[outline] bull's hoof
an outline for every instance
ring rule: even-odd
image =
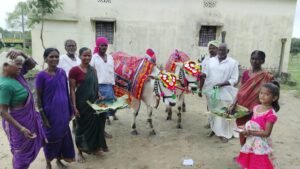
[[[134,130],[130,132],[132,133],[130,134],[134,135],[138,135],[138,132],[135,130]]]
[[[165,119],[168,120],[172,120],[172,118],[173,117],[169,116]]]
[[[155,130],[153,130],[148,133],[151,135],[156,135],[156,134]]]
[[[186,112],[186,108],[182,108],[182,112]]]
[[[182,128],[181,124],[177,124],[176,127],[178,129],[182,129]]]

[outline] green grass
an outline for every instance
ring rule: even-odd
[[[296,54],[298,55],[291,55],[289,61],[288,73],[292,74],[291,75],[291,80],[298,82],[296,86],[291,86],[284,84],[282,85],[282,89],[287,90],[298,90],[300,93],[300,54]]]

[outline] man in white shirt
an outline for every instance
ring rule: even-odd
[[[209,55],[206,56],[202,58],[201,59],[200,57],[201,61],[202,70],[205,69],[206,64],[210,57],[211,58],[217,56],[218,48],[220,44],[218,41],[214,40],[209,42],[207,48],[208,46]]]
[[[76,42],[74,40],[68,39],[70,40],[66,40],[64,46],[65,44],[65,50],[68,52],[65,54],[60,56],[59,61],[58,67],[62,68],[66,73],[67,77],[69,76],[69,72],[72,67],[80,65],[81,61],[77,54],[76,55],[77,47]]]
[[[114,67],[114,62],[113,57],[109,54],[106,53],[108,46],[108,40],[104,37],[99,37],[96,42],[96,47],[95,47],[93,56],[90,63],[96,70],[97,74],[98,81],[99,93],[104,97],[105,101],[113,101],[115,98],[113,87],[114,84],[115,86]],[[113,116],[114,121],[118,119],[115,115],[115,111],[111,111],[106,113],[109,121],[109,116]],[[111,135],[105,133],[107,138],[111,138]]]
[[[206,64],[206,67],[203,72],[206,77],[203,87],[204,91],[212,91],[215,88],[219,88],[219,96],[217,100],[216,104],[211,103],[211,99],[208,99],[208,107],[210,111],[216,108],[228,107],[233,101],[236,95],[237,90],[234,86],[238,81],[239,72],[238,69],[238,62],[232,58],[227,56],[229,49],[228,51],[227,45],[224,43],[219,46],[218,55],[209,59]],[[210,134],[211,137],[214,133],[221,138],[222,142],[226,143],[231,137],[238,135],[234,131],[235,123],[233,120],[229,121],[224,118],[218,116],[214,116],[210,122],[210,126],[212,131]],[[211,98],[212,96],[208,92],[208,98]]]
[[[217,56],[218,48],[220,44],[218,41],[214,40],[208,43],[208,49],[209,55],[206,56],[202,58],[200,58],[201,62],[202,72],[205,71],[206,65],[209,59],[213,57]],[[208,125],[207,123],[204,127],[208,129],[210,128],[210,122],[212,118],[210,115],[208,118]],[[200,88],[199,86],[200,90],[202,88],[204,83],[204,79],[203,78],[199,78],[201,79],[200,82]],[[200,92],[198,93],[199,97],[202,97],[202,92]]]

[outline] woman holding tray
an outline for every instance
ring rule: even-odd
[[[75,113],[77,128],[76,126],[75,137],[76,143],[78,150],[78,162],[84,162],[83,152],[90,154],[100,155],[102,151],[107,152],[108,148],[106,142],[104,133],[104,129],[106,117],[106,113],[102,113],[98,115],[94,114],[97,113],[88,105],[87,101],[93,103],[99,98],[98,91],[98,84],[97,75],[95,69],[89,64],[91,60],[92,55],[90,49],[84,47],[79,50],[80,60],[81,58],[81,65],[73,67],[70,71],[69,76],[70,92]]]
[[[38,103],[39,112],[41,113],[44,124],[44,129],[48,142],[44,148],[44,152],[46,160],[46,169],[52,169],[51,161],[56,158],[57,160],[56,162],[59,168],[67,168],[61,161],[62,160],[69,162],[74,161],[75,157],[74,145],[73,144],[71,132],[69,127],[69,123],[73,116],[73,111],[71,106],[71,102],[68,90],[67,79],[66,72],[62,69],[57,67],[59,60],[59,51],[55,48],[47,48],[44,52],[44,59],[47,64],[47,68],[39,73],[36,78],[37,99]]]
[[[236,105],[240,105],[252,110],[254,106],[255,106],[260,103],[259,102],[258,97],[261,86],[266,83],[270,82],[273,78],[273,76],[267,71],[262,69],[262,64],[264,64],[265,60],[265,53],[262,51],[256,50],[251,53],[250,64],[251,62],[251,68],[243,73],[241,80],[241,86],[238,92],[235,104],[231,105],[229,109],[229,113],[231,113],[235,109]],[[237,125],[240,126],[245,125],[247,121],[251,120],[252,114],[252,113],[236,120]],[[244,145],[246,139],[243,135],[239,135],[241,145]]]

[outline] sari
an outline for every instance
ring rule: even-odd
[[[95,71],[93,67],[89,66],[85,75],[84,79],[78,87],[75,93],[76,97],[76,106],[81,116],[76,118],[76,124],[77,124],[75,132],[75,136],[76,144],[79,150],[89,154],[100,150],[107,149],[106,140],[105,141],[104,131],[106,116],[105,112],[98,115],[94,113],[97,113],[87,104],[87,100],[93,103],[98,99],[98,85],[97,76]]]
[[[2,124],[5,132],[8,138],[13,156],[13,161],[12,161],[14,169],[27,169],[37,156],[41,148],[45,142],[45,135],[42,128],[42,123],[40,115],[38,112],[36,112],[32,94],[23,75],[20,75],[15,79],[24,86],[29,93],[25,105],[21,108],[10,108],[9,111],[10,115],[23,126],[33,133],[36,133],[36,138],[32,139],[27,138],[15,127],[4,119],[2,119]]]
[[[253,107],[259,104],[259,102],[258,97],[261,86],[266,83],[270,82],[273,78],[272,74],[266,71],[262,71],[255,74],[251,77],[250,75],[249,77],[249,71],[244,72],[244,73],[242,78],[245,79],[240,88],[237,95],[237,104],[245,107],[249,110],[253,110]],[[245,123],[251,119],[252,115],[253,114],[250,114],[236,120],[236,124],[239,126],[245,125]],[[243,135],[240,134],[239,139],[240,137],[240,144],[242,145],[245,143],[246,139]],[[243,77],[247,77],[248,75],[248,80]]]
[[[57,68],[55,76],[52,76],[43,71],[38,74],[36,80],[36,87],[41,90],[42,94],[41,99],[44,112],[49,122],[51,127],[49,128],[45,126],[44,129],[48,142],[44,148],[44,152],[45,156],[48,161],[52,161],[54,158],[63,159],[66,161],[74,161],[75,157],[74,145],[73,144],[71,132],[69,127],[69,123],[72,117],[73,112],[69,95],[67,81],[67,77],[65,71],[59,68]]]

